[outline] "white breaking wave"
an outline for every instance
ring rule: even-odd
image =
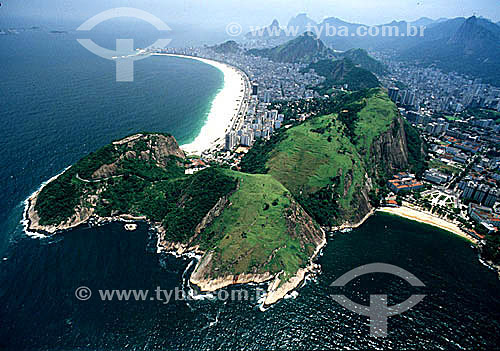
[[[57,178],[68,170],[71,166],[66,167],[64,170],[48,180],[42,183],[38,189],[34,192],[23,202],[24,204],[23,219],[22,217],[21,224],[23,225],[24,231],[27,235],[33,238],[40,239],[47,238],[48,236],[39,233],[31,232],[30,233],[28,229],[29,221],[27,218],[27,212],[29,209],[29,199],[39,192],[48,184]]]

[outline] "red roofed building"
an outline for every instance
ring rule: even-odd
[[[388,181],[388,186],[390,190],[397,194],[398,193],[404,191],[411,191],[418,190],[424,187],[423,183],[416,180],[414,175],[402,172],[400,172],[394,176],[394,179]]]
[[[469,213],[470,217],[491,231],[497,231],[500,226],[500,215],[496,213],[495,214],[491,208],[484,207],[470,202],[469,207]]]

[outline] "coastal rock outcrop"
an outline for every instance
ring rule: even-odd
[[[393,120],[388,130],[375,139],[372,145],[370,152],[371,157],[374,159],[375,163],[384,167],[387,174],[392,174],[399,170],[408,168],[408,151],[404,126],[402,118],[399,116]]]
[[[362,221],[373,211],[374,199],[385,177],[408,167],[408,150],[403,122],[394,105],[383,91],[375,89],[362,94],[346,95],[345,107],[340,104],[339,114],[314,117],[287,129],[280,130],[270,141],[264,152],[252,149],[245,157],[253,156],[256,173],[265,170],[264,174],[244,173],[218,167],[209,167],[193,174],[185,174],[186,156],[173,137],[167,134],[136,134],[115,142],[85,157],[43,187],[29,199],[25,214],[27,230],[50,234],[86,223],[129,219],[146,220],[158,233],[158,251],[178,255],[193,254],[200,258],[189,280],[203,291],[214,291],[230,285],[269,282],[265,304],[272,304],[298,287],[307,275],[317,270],[314,260],[326,243],[325,227],[350,226]]]
[[[375,139],[370,149],[370,157],[374,166],[366,168],[369,173],[365,173],[365,181],[359,192],[356,196],[356,201],[358,205],[358,210],[354,215],[352,219],[347,221],[343,226],[355,226],[365,220],[369,214],[373,212],[374,208],[370,198],[370,192],[374,191],[375,187],[374,183],[381,177],[394,174],[398,171],[408,169],[409,165],[408,160],[408,151],[405,132],[402,118],[399,115],[391,124],[388,130]],[[382,170],[383,174],[380,174]]]
[[[256,176],[216,167],[211,167],[191,175],[185,173],[186,156],[171,135],[140,133],[115,142],[85,157],[56,177],[29,198],[25,213],[26,231],[47,234],[52,234],[81,225],[123,220],[128,222],[127,228],[133,228],[132,220],[147,221],[156,231],[158,252],[170,253],[179,256],[189,254],[201,258],[190,279],[204,291],[213,291],[229,285],[253,282],[258,283],[279,280],[279,284],[269,291],[269,298],[274,301],[296,287],[310,269],[312,261],[326,241],[325,234],[318,225],[297,202],[284,186],[271,176]]]

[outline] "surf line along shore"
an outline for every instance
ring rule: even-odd
[[[248,108],[250,96],[250,81],[247,75],[242,71],[225,63],[203,58],[191,56],[172,54],[154,53],[155,56],[168,56],[199,61],[212,66],[218,69],[223,73],[224,79],[224,84],[214,99],[206,121],[200,132],[194,141],[181,147],[187,154],[200,155],[204,152],[218,149],[225,144],[225,134],[232,129],[237,130],[243,121]],[[25,200],[25,208],[22,222],[25,232],[32,237],[44,237],[61,230],[65,230],[73,228],[81,224],[78,222],[68,228],[60,228],[56,226],[52,227],[50,232],[45,233],[40,227],[38,232],[29,231],[30,227],[37,227],[37,223],[29,220],[28,211],[31,209],[33,201],[41,191],[43,187],[63,174],[69,167],[67,168],[41,185],[38,189]]]
[[[197,137],[191,143],[180,146],[187,154],[200,155],[204,152],[209,151],[213,151],[222,147],[225,142],[225,135],[232,130],[236,131],[242,124],[246,114],[250,97],[250,80],[244,72],[237,68],[224,63],[199,57],[183,55],[162,53],[154,53],[153,56],[166,56],[194,60],[213,66],[222,72],[224,76],[224,81],[223,86],[214,99],[206,120]]]

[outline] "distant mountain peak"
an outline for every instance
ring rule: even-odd
[[[280,26],[278,19],[274,19],[271,24],[267,27],[264,27],[259,30],[255,30],[248,33],[246,35],[247,38],[253,38],[257,37],[264,38],[274,37],[278,37],[282,34],[282,30]]]
[[[422,17],[410,23],[413,25],[418,26],[427,26],[431,24],[436,22],[436,21],[430,18],[426,17]]]
[[[423,17],[420,18],[416,21],[435,21],[431,19],[431,18],[423,16]]]
[[[327,57],[333,54],[331,50],[327,48],[325,44],[313,33],[309,31],[303,33],[299,36],[279,46],[268,49],[257,49],[249,50],[248,53],[252,55],[266,57],[277,62],[286,62],[299,63],[297,62],[309,63],[315,60]]]
[[[311,37],[317,40],[318,39],[316,34],[314,32],[310,31],[307,31],[303,33],[298,37]]]
[[[300,31],[299,33],[305,30],[309,27],[317,26],[318,23],[312,19],[306,14],[305,13],[301,13],[294,17],[292,17],[288,23],[288,27],[298,28]]]
[[[477,46],[478,43],[486,41],[497,40],[499,39],[495,34],[483,26],[479,23],[480,19],[475,16],[471,16],[462,24],[458,30],[450,39],[448,43],[451,44],[457,44],[465,46],[472,45]]]
[[[314,21],[305,13],[301,13],[299,14],[294,18],[297,19],[302,19]]]

